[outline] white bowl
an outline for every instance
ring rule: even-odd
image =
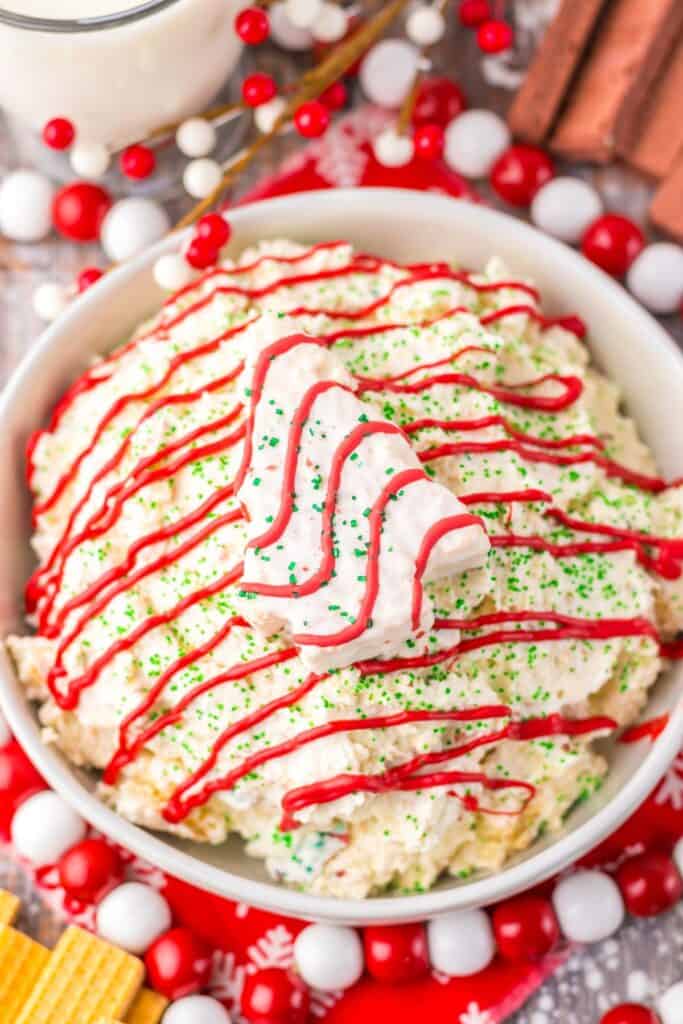
[[[683,358],[667,334],[616,284],[573,251],[510,217],[464,202],[430,194],[392,190],[357,190],[305,194],[257,203],[231,212],[234,252],[262,238],[281,236],[309,242],[345,237],[363,249],[408,262],[452,258],[479,269],[493,253],[500,255],[517,274],[531,276],[541,288],[548,311],[555,314],[579,313],[588,324],[591,349],[601,367],[621,385],[631,414],[655,452],[664,475],[683,475]],[[670,714],[669,724],[655,743],[610,747],[611,773],[602,791],[571,814],[561,834],[541,840],[497,873],[468,881],[444,880],[426,894],[344,900],[301,894],[269,881],[260,862],[246,856],[237,837],[215,848],[145,832],[106,808],[93,793],[93,779],[73,768],[57,751],[42,745],[35,712],[26,699],[4,651],[0,665],[0,697],[12,729],[45,778],[97,828],[164,871],[221,895],[301,918],[357,924],[425,919],[449,910],[489,904],[542,881],[588,851],[623,822],[652,789],[683,742],[683,664],[659,680],[646,715]],[[80,298],[37,343],[10,382],[0,406],[0,525],[5,541],[0,550],[0,631],[21,628],[23,585],[32,567],[29,549],[29,501],[24,480],[24,444],[30,432],[41,423],[63,390],[95,353],[107,351],[160,304],[161,296],[153,281],[152,266],[160,253],[178,246],[178,239],[168,239],[109,275]]]

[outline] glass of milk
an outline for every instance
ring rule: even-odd
[[[0,105],[8,117],[16,140],[19,126],[36,140],[45,123],[53,117],[66,117],[73,122],[81,139],[103,142],[113,151],[145,138],[157,127],[202,112],[218,94],[239,60],[241,45],[233,27],[236,14],[246,0],[32,0],[0,0]],[[34,152],[28,155],[24,136],[19,155],[43,162],[61,157],[36,145]]]

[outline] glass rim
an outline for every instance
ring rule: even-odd
[[[145,18],[177,3],[180,0],[143,0],[135,6],[119,12],[91,17],[64,19],[27,15],[12,11],[0,6],[0,24],[29,31],[53,33],[78,33],[99,31],[119,27]]]

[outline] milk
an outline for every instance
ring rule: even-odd
[[[0,104],[7,113],[37,131],[52,117],[63,116],[73,120],[80,138],[106,143],[112,150],[147,136],[153,129],[201,111],[210,103],[238,61],[241,44],[233,29],[235,15],[245,0],[177,0],[169,5],[117,26],[88,31],[30,30],[0,21]],[[140,0],[2,0],[0,6],[17,14],[35,18],[64,19],[104,17],[140,7]]]

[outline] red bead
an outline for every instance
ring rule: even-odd
[[[436,124],[444,127],[452,120],[464,111],[467,105],[465,97],[461,89],[456,83],[445,77],[425,78],[421,84],[417,95],[412,115],[412,122],[414,126],[426,124]]]
[[[329,112],[323,103],[317,100],[313,100],[302,104],[297,110],[294,116],[294,123],[299,134],[306,138],[314,138],[323,135],[329,125],[330,117]]]
[[[276,83],[272,77],[264,73],[256,72],[246,77],[242,85],[242,97],[245,104],[250,107],[257,107],[266,103],[276,95],[277,91]]]
[[[347,90],[343,82],[338,80],[328,87],[320,96],[319,101],[331,111],[338,111],[344,108],[347,102],[348,97]]]
[[[493,910],[492,921],[498,950],[502,957],[509,961],[522,962],[538,959],[553,949],[559,938],[559,926],[551,904],[548,900],[537,896],[522,896],[500,904]]]
[[[440,124],[422,124],[417,127],[414,132],[413,139],[415,154],[418,158],[429,161],[439,159],[443,151],[444,141],[444,131]]]
[[[206,987],[211,976],[211,948],[186,927],[176,927],[161,935],[148,949],[144,958],[148,978],[153,988],[170,1000],[176,1000],[197,992]]]
[[[87,182],[77,182],[61,188],[54,198],[52,210],[53,223],[57,231],[65,237],[73,241],[84,242],[95,241],[98,237],[102,223],[112,203],[110,195],[100,186]]]
[[[240,1000],[241,1015],[251,1024],[304,1024],[309,1020],[310,999],[308,989],[297,976],[283,969],[275,968],[267,968],[246,976]]]
[[[82,293],[104,276],[104,271],[96,267],[88,267],[81,271],[77,278],[77,289],[79,293]]]
[[[203,215],[197,223],[196,232],[197,236],[209,242],[217,250],[221,249],[228,241],[231,235],[231,227],[224,217],[216,213],[211,213]]]
[[[633,221],[620,215],[608,213],[598,218],[589,226],[584,234],[581,244],[582,251],[586,257],[611,275],[619,277],[624,275],[645,244],[645,239],[641,230]]]
[[[495,20],[490,20],[482,23],[477,30],[477,43],[481,51],[491,54],[498,53],[503,51],[509,49],[513,41],[513,33],[512,29],[506,22]]]
[[[84,903],[92,903],[100,900],[108,890],[120,882],[123,876],[123,864],[119,853],[102,839],[85,839],[71,848],[59,859],[58,868],[61,885],[71,897]]]
[[[427,973],[429,964],[426,930],[422,924],[408,924],[393,926],[372,926],[365,929],[363,935],[366,968],[370,975],[379,981],[391,983],[407,982],[421,977]]]
[[[515,143],[502,153],[491,170],[490,179],[492,187],[501,198],[512,205],[522,207],[530,205],[537,191],[554,176],[554,164],[550,157],[541,149],[535,146]]]
[[[638,917],[647,917],[654,916],[674,906],[680,899],[683,894],[683,881],[673,860],[667,855],[656,850],[652,850],[627,860],[619,867],[616,876],[626,907],[631,914]]]
[[[156,157],[154,151],[146,145],[137,144],[124,149],[120,155],[119,161],[121,171],[126,177],[139,180],[149,177],[156,168]]]
[[[265,11],[260,8],[251,7],[243,9],[236,17],[234,25],[236,33],[246,45],[258,45],[262,43],[268,38],[270,31],[269,19]]]
[[[491,9],[488,0],[462,0],[458,11],[459,19],[462,25],[468,28],[476,28],[491,18]]]
[[[45,783],[15,740],[11,740],[7,745],[0,750],[0,836],[8,838],[13,814],[21,802],[34,793],[45,788]]]
[[[625,1003],[613,1008],[605,1014],[601,1019],[600,1024],[659,1024],[659,1018],[653,1011],[642,1005],[631,1003]]]
[[[219,253],[218,247],[208,238],[197,235],[190,241],[185,254],[187,262],[193,267],[200,270],[208,268],[216,263],[218,259]]]
[[[66,149],[73,143],[75,136],[75,129],[73,123],[66,118],[58,117],[50,120],[46,123],[43,129],[42,135],[44,143],[49,147],[56,150],[62,150]]]

